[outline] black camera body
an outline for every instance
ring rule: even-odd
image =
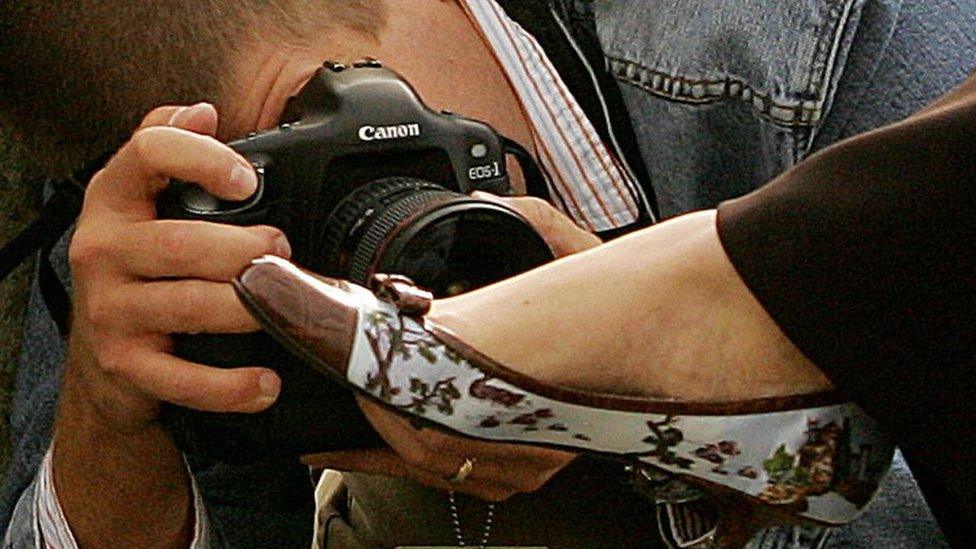
[[[249,199],[239,202],[221,202],[192,184],[175,183],[164,193],[159,207],[161,217],[205,220],[242,225],[269,223],[281,228],[288,236],[296,253],[295,260],[305,267],[329,276],[347,277],[342,264],[346,257],[349,235],[335,234],[347,228],[338,207],[342,201],[351,206],[350,194],[365,185],[387,178],[412,178],[437,185],[460,194],[481,190],[503,195],[511,193],[502,138],[487,124],[446,112],[434,112],[423,103],[411,86],[394,72],[371,60],[348,66],[327,62],[295,97],[290,99],[279,127],[254,134],[229,145],[253,162],[259,177],[259,190]]]
[[[293,248],[293,261],[312,271],[362,284],[375,272],[404,274],[442,297],[461,293],[533,268],[554,258],[545,242],[518,213],[501,205],[467,196],[471,191],[481,190],[503,195],[512,193],[506,166],[507,152],[517,156],[530,191],[544,193],[545,180],[526,152],[484,123],[428,108],[405,80],[373,59],[346,66],[328,61],[287,105],[280,125],[229,144],[253,163],[260,179],[255,195],[238,203],[219,200],[192,183],[172,182],[156,206],[161,218],[191,219],[242,225],[269,224],[284,230]],[[307,367],[264,334],[177,336],[176,353],[192,361],[225,367],[261,364],[275,368],[282,377],[282,393],[275,405],[261,414],[209,414],[170,406],[163,415],[179,445],[190,454],[203,454],[222,461],[244,462],[330,450],[376,447],[383,443],[359,411],[350,393]]]

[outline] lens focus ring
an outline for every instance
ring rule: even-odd
[[[319,250],[320,265],[312,265],[328,275],[343,278],[349,278],[349,260],[353,252],[358,246],[358,239],[373,222],[376,216],[404,195],[427,190],[447,190],[431,182],[413,178],[393,177],[367,183],[355,190],[343,199],[323,224]]]
[[[443,203],[454,198],[464,196],[447,190],[424,190],[410,193],[400,197],[384,208],[382,212],[374,218],[357,246],[350,263],[349,278],[352,282],[364,284],[371,273],[378,252],[389,238],[395,235],[397,227],[406,220],[425,210],[432,205]]]

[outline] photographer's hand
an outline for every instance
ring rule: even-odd
[[[576,457],[574,453],[534,446],[485,442],[450,434],[435,428],[418,429],[407,419],[388,410],[366,398],[358,397],[359,405],[371,423],[391,447],[386,449],[345,451],[304,456],[303,462],[314,468],[325,468],[412,479],[425,485],[444,490],[453,490],[471,495],[487,501],[502,501],[516,494],[535,492]],[[463,482],[454,483],[450,480],[457,472],[466,459],[472,459],[475,465],[470,475]]]
[[[453,435],[434,429],[418,430],[405,419],[366,399],[358,398],[359,405],[375,428],[392,447],[387,449],[337,452],[306,456],[304,462],[315,468],[324,468],[409,478],[436,488],[463,492],[488,501],[501,501],[519,493],[528,493],[538,490],[553,476],[572,461],[576,454],[536,447],[478,441]],[[476,198],[494,201],[516,210],[543,236],[558,258],[598,246],[601,242],[599,238],[580,228],[567,217],[543,200],[529,197],[503,197],[475,191]],[[460,484],[453,484],[447,480],[454,475],[465,459],[475,459],[476,465],[470,477]]]
[[[546,241],[557,258],[573,254],[587,250],[601,244],[600,238],[575,224],[571,219],[544,200],[534,197],[503,197],[488,193],[477,191],[471,194],[477,198],[497,202],[515,210],[521,214]]]
[[[161,400],[204,410],[254,412],[266,408],[276,399],[281,380],[270,370],[259,368],[224,370],[187,362],[171,355],[170,333],[241,332],[257,329],[228,282],[253,258],[268,253],[288,256],[290,248],[279,230],[268,227],[235,227],[204,223],[155,219],[155,198],[171,177],[196,182],[210,192],[225,199],[242,199],[254,192],[255,176],[249,163],[212,137],[217,127],[217,113],[210,105],[161,108],[150,113],[139,130],[90,183],[69,253],[75,285],[69,356],[54,438],[54,471],[59,500],[80,545],[149,547],[186,544],[192,523],[187,475],[180,454],[155,420]]]

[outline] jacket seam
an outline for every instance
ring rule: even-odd
[[[774,100],[769,93],[763,92],[751,85],[743,79],[732,76],[716,79],[695,79],[671,75],[645,66],[633,61],[607,55],[608,68],[616,80],[646,90],[654,95],[673,102],[688,104],[704,104],[715,103],[727,100],[741,100],[752,105],[763,118],[782,126],[810,126],[818,123],[822,114],[822,105],[820,101],[804,100],[793,102],[783,102]],[[788,111],[792,116],[784,116]],[[779,110],[783,114],[774,114]]]
[[[821,119],[829,104],[832,93],[829,84],[825,85],[837,68],[837,58],[841,53],[838,49],[844,37],[845,22],[849,21],[856,0],[834,0],[830,5],[827,17],[828,32],[819,33],[814,56],[814,62],[811,66],[809,75],[807,91],[811,95],[822,93],[817,99],[820,104],[821,114]],[[812,145],[816,131],[810,131],[804,140],[803,149],[796,158],[798,162],[809,150]]]
[[[807,74],[806,93],[814,99],[775,100],[769,92],[751,85],[744,79],[732,75],[715,79],[699,79],[682,77],[651,68],[629,59],[606,55],[607,68],[618,81],[640,88],[668,101],[687,104],[706,104],[730,100],[740,100],[752,106],[759,116],[777,125],[789,127],[815,127],[822,121],[832,92],[824,86],[836,65],[838,43],[843,37],[843,20],[848,19],[855,0],[831,0],[825,19],[821,24],[827,28],[827,32],[820,32],[821,26],[816,29],[817,36],[811,66]],[[812,142],[813,132],[808,132],[808,140]],[[806,143],[801,146],[806,150],[812,143]]]

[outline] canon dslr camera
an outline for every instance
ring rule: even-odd
[[[327,62],[288,104],[279,127],[254,134],[229,145],[251,161],[260,177],[257,191],[247,200],[236,202],[221,201],[191,183],[172,182],[158,204],[159,217],[202,220],[239,225],[268,224],[284,230],[292,246],[294,262],[311,271],[364,284],[372,272],[404,274],[439,296],[455,295],[530,269],[554,258],[546,243],[518,213],[501,205],[467,196],[471,191],[481,190],[503,195],[513,193],[506,168],[507,152],[518,160],[531,195],[546,196],[544,176],[524,150],[483,123],[448,112],[433,112],[405,80],[373,59],[348,65]],[[261,414],[209,414],[172,407],[164,415],[184,449],[228,461],[244,461],[327,450],[370,447],[382,444],[347,392],[307,367],[262,333],[240,336],[206,335],[178,337],[177,352],[190,360],[227,367],[261,364],[275,368],[282,376],[282,393],[277,404]]]

